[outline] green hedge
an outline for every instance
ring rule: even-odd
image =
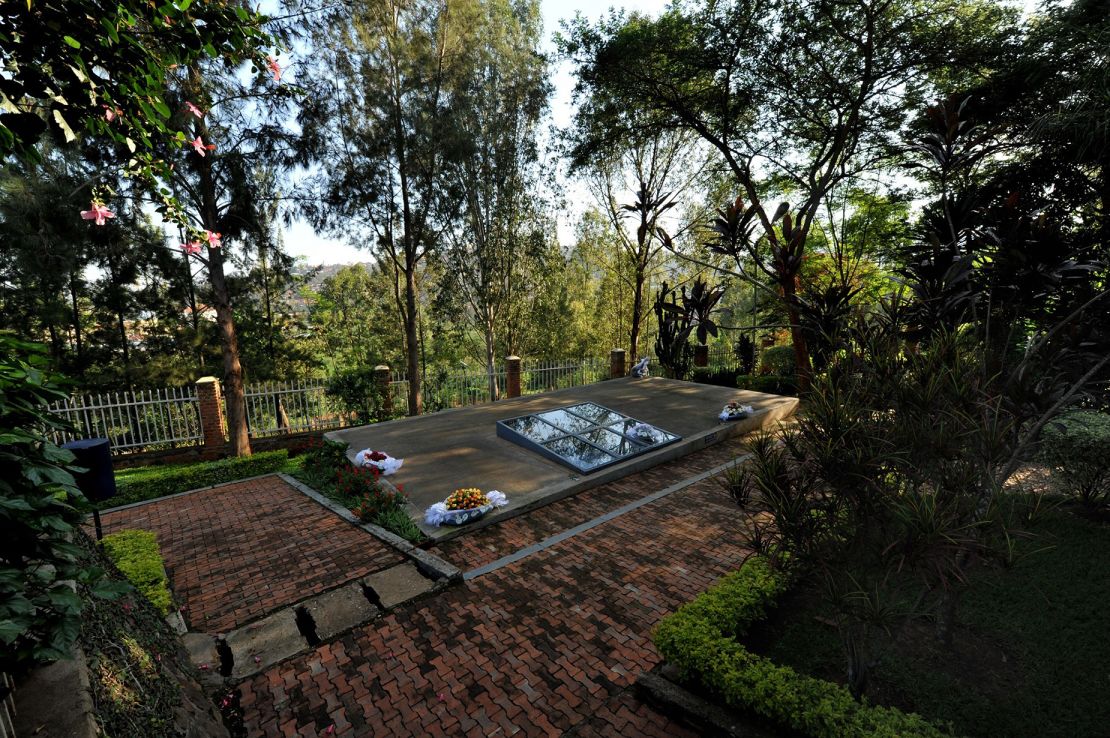
[[[1085,505],[1096,506],[1105,503],[1110,497],[1110,415],[1091,411],[1072,411],[1046,426],[1042,434],[1041,459],[1055,470],[1067,491],[1075,496]]]
[[[796,370],[794,349],[792,345],[777,345],[763,350],[760,354],[760,366],[762,372],[775,375],[786,376],[793,375]]]
[[[747,650],[736,638],[744,635],[752,624],[765,617],[768,609],[790,584],[789,576],[774,570],[764,558],[756,556],[660,623],[653,639],[664,659],[680,668],[684,676],[707,688],[730,707],[751,711],[780,726],[814,738],[915,737],[939,738],[947,734],[919,716],[854,700],[846,688],[828,681],[806,676]]]
[[[141,530],[126,530],[104,536],[101,544],[106,554],[121,572],[154,606],[163,615],[168,614],[172,606],[172,601],[165,572],[163,559],[154,533]]]
[[[735,377],[735,386],[739,389],[771,394],[793,396],[797,394],[797,383],[793,376],[767,375],[740,375]]]
[[[254,454],[249,457],[223,459],[218,461],[178,465],[154,466],[116,471],[117,496],[101,504],[102,508],[153,499],[194,489],[284,470],[289,466],[288,451],[282,450]]]

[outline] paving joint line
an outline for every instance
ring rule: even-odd
[[[732,460],[719,465],[691,477],[686,478],[663,489],[631,502],[585,522],[513,552],[484,565],[463,573],[462,578],[466,582],[514,563],[635,510],[719,474],[751,455],[743,454]]]

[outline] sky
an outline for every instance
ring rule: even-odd
[[[284,240],[287,251],[310,265],[352,263],[372,260],[368,250],[355,247],[342,241],[318,236],[308,222],[296,221],[286,230]],[[558,31],[562,20],[573,18],[577,12],[592,21],[597,21],[613,7],[655,16],[667,5],[666,0],[628,0],[618,3],[592,2],[585,0],[541,0],[545,40],[544,51],[554,56],[555,48],[551,40],[554,33]],[[558,128],[568,127],[573,117],[572,93],[575,81],[570,65],[564,62],[553,64],[551,72],[554,91],[551,102],[551,122]],[[559,225],[560,237],[565,238],[571,231],[574,222],[585,206],[584,189],[572,187],[573,196],[567,198],[572,204],[569,210],[561,214]]]

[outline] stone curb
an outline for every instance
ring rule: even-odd
[[[637,677],[635,686],[642,699],[658,707],[663,712],[708,735],[732,738],[775,738],[778,734],[755,724],[741,716],[721,706],[696,695],[660,674],[645,672]],[[666,672],[668,668],[665,664],[662,671]]]
[[[16,736],[55,736],[69,738],[95,738],[101,734],[94,715],[94,704],[87,660],[82,649],[75,645],[72,659],[58,661],[36,669],[15,689],[15,708],[14,724]]]
[[[532,555],[656,501],[720,474],[729,468],[750,458],[751,454],[743,454],[730,461],[718,465],[672,484],[662,489],[609,511],[589,520],[510,553],[493,561],[464,573],[462,579],[467,580],[490,573]]]
[[[462,581],[462,573],[457,567],[430,553],[415,546],[403,538],[377,525],[361,522],[351,511],[296,479],[284,473],[275,474],[288,484],[326,508],[392,547],[409,559],[423,572],[432,579],[450,582]]]

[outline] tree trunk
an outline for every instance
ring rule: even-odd
[[[251,456],[251,451],[246,413],[243,378],[238,342],[230,296],[225,274],[223,249],[207,246],[209,278],[213,293],[224,367],[223,392],[226,399],[226,415],[231,453],[235,456]],[[202,157],[198,163],[199,215],[205,229],[215,232],[219,230],[219,213],[216,194],[216,185],[211,157]],[[197,130],[204,141],[210,141],[208,128],[202,119],[197,124]],[[198,80],[199,75],[194,68],[191,74]]]
[[[215,305],[217,324],[220,333],[224,370],[223,390],[226,400],[226,413],[231,451],[234,456],[251,456],[251,451],[246,416],[244,389],[235,324],[224,270],[221,250],[209,248],[209,272]]]
[[[71,306],[74,326],[75,348],[78,371],[81,376],[84,376],[85,370],[83,344],[83,340],[81,328],[81,317],[80,317],[76,274],[72,274],[70,280],[70,286]]]
[[[406,272],[405,301],[406,307],[405,322],[407,371],[409,384],[408,401],[408,411],[410,416],[419,416],[422,411],[422,385],[420,372],[418,327],[416,293],[417,289],[416,280],[416,264],[406,264]]]
[[[633,310],[631,316],[630,347],[631,363],[635,364],[639,359],[638,350],[638,343],[641,326],[641,315],[643,308],[643,293],[645,278],[645,269],[638,265],[635,271],[634,282]]]
[[[491,401],[495,401],[499,399],[499,389],[496,371],[495,340],[493,321],[491,316],[487,312],[484,323],[486,368],[488,381],[488,385]]]
[[[804,393],[809,390],[812,377],[812,369],[807,342],[804,331],[800,323],[800,312],[798,308],[795,276],[792,275],[780,282],[787,311],[791,326],[791,334],[795,357],[799,393]]]

